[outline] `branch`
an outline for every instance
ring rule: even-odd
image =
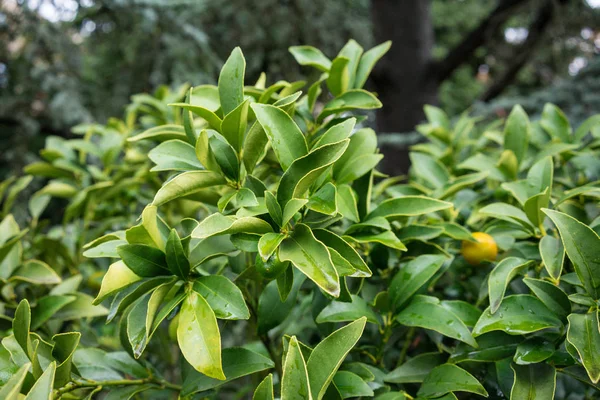
[[[469,59],[476,49],[485,44],[489,31],[495,31],[511,16],[514,8],[529,0],[500,0],[495,9],[473,30],[458,45],[451,49],[445,58],[433,63],[430,68],[437,81],[441,82],[445,80],[462,64]]]
[[[535,48],[539,42],[552,19],[557,7],[554,0],[547,0],[538,10],[534,22],[529,26],[527,39],[520,47],[516,55],[512,57],[512,61],[508,66],[506,72],[489,87],[480,98],[483,101],[488,101],[493,99],[503,92],[505,88],[513,82],[518,73],[527,62],[534,52]],[[559,0],[560,5],[565,3],[569,0]]]

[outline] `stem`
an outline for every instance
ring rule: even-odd
[[[153,377],[142,379],[132,380],[122,379],[124,380],[95,381],[89,381],[85,382],[79,381],[73,381],[68,383],[64,386],[54,391],[52,399],[56,400],[61,399],[64,394],[80,389],[87,388],[93,388],[109,386],[126,386],[133,385],[154,384],[164,388],[171,389],[177,391],[181,391],[181,386],[173,384],[164,380]]]
[[[401,351],[397,364],[397,366],[399,366],[403,363],[405,359],[413,338],[416,331],[415,327],[411,327],[408,332],[406,338],[405,342]]]

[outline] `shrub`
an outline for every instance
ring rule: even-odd
[[[362,127],[360,111],[382,106],[375,95],[362,88],[374,64],[389,48],[388,42],[366,52],[351,40],[333,61],[308,45],[289,49],[300,64],[317,68],[323,75],[301,95],[305,82],[276,82],[267,87],[265,75],[253,86],[244,86],[245,59],[236,48],[223,67],[218,84],[136,96],[123,121],[75,128],[84,139],[50,139],[41,155],[46,161],[27,166],[28,176],[2,183],[4,202],[0,252],[3,302],[0,398],[109,398],[235,398],[274,399],[274,388],[282,399],[374,397],[378,399],[445,398],[468,396],[521,399],[566,398],[568,392],[594,396],[600,376],[600,328],[598,317],[600,291],[599,184],[600,117],[593,117],[573,131],[560,109],[548,104],[540,120],[531,123],[522,108],[516,106],[506,121],[484,126],[465,114],[453,124],[441,110],[426,106],[428,122],[417,128],[430,141],[412,147],[410,177],[387,177],[375,169],[381,159],[374,130]],[[29,199],[28,229],[21,230],[10,212],[17,195],[35,175],[52,179]],[[53,225],[42,217],[62,208],[62,223]]]

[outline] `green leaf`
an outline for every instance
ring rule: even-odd
[[[309,66],[316,68],[324,72],[328,72],[331,66],[331,61],[318,49],[314,47],[310,46],[293,46],[289,48],[290,52],[296,60],[300,65]]]
[[[211,171],[189,171],[178,175],[164,184],[158,191],[155,196],[152,205],[159,206],[175,199],[193,194],[203,189],[214,186],[221,185],[226,183],[225,179],[221,175]]]
[[[31,321],[31,329],[36,330],[47,321],[52,318],[55,313],[68,304],[74,301],[77,297],[68,295],[48,295],[38,299],[36,307],[33,309]]]
[[[220,170],[229,178],[235,181],[239,179],[240,168],[238,156],[234,148],[224,140],[223,141],[221,136],[214,135],[209,138],[209,144],[211,148],[211,151],[215,158]]]
[[[194,230],[191,235],[193,238],[204,239],[217,235],[221,235],[239,233],[252,233],[261,234],[269,232],[272,232],[272,227],[264,220],[254,217],[245,217],[237,218],[230,216],[225,216],[219,213],[215,213],[204,219]]]
[[[580,124],[574,134],[574,141],[581,141],[585,137],[587,133],[600,126],[600,114],[596,114],[588,118]]]
[[[372,234],[356,233],[348,237],[359,243],[379,243],[385,246],[396,249],[402,251],[406,251],[407,249],[405,246],[397,237],[392,231],[386,231],[376,234]]]
[[[60,283],[62,278],[47,264],[38,260],[27,260],[18,268],[14,271],[8,281],[22,281],[40,285],[51,285]]]
[[[314,229],[313,233],[316,239],[320,241],[327,246],[334,249],[358,271],[350,276],[360,277],[368,277],[373,274],[356,250],[346,242],[343,238],[328,230],[324,229]]]
[[[449,310],[461,319],[462,322],[468,327],[473,327],[476,323],[480,316],[482,312],[475,306],[465,301],[457,300],[443,300],[440,304],[445,308]]]
[[[265,191],[264,195],[265,199],[266,206],[270,216],[279,226],[282,226],[283,220],[282,210],[275,196],[269,191]]]
[[[312,151],[306,155],[295,160],[286,171],[281,178],[277,191],[277,199],[280,205],[284,207],[290,199],[297,198],[303,198],[310,187],[330,165],[340,158],[348,146],[349,140],[346,139],[340,142],[325,145]]]
[[[390,372],[384,377],[384,382],[399,383],[421,383],[426,377],[432,369],[445,362],[446,357],[443,353],[435,352],[430,353],[423,353],[416,356],[403,363],[403,364]]]
[[[281,324],[290,314],[296,303],[297,295],[301,285],[306,280],[305,275],[298,272],[294,275],[292,288],[286,299],[282,300],[279,294],[277,282],[273,281],[269,282],[259,297],[257,318],[258,320],[258,334],[264,334]],[[288,268],[288,270],[293,272],[293,268]]]
[[[327,215],[335,216],[337,213],[337,191],[336,186],[329,182],[323,186],[315,193],[311,195],[307,204],[307,208],[316,212]]]
[[[507,257],[497,264],[489,275],[488,284],[488,288],[490,300],[490,311],[493,315],[498,309],[503,299],[507,287],[511,280],[519,273],[530,266],[534,261],[529,261],[515,257]]]
[[[421,196],[406,196],[402,197],[390,199],[383,202],[369,214],[367,216],[365,220],[371,219],[377,217],[384,217],[388,219],[395,219],[399,217],[412,216],[417,216],[451,208],[454,207],[452,203]]]
[[[95,305],[100,304],[103,300],[117,292],[142,279],[141,277],[137,275],[130,269],[126,266],[124,262],[120,260],[110,265],[108,270],[103,279],[99,293],[92,303]]]
[[[238,287],[229,279],[220,275],[211,275],[197,278],[194,282],[193,289],[205,299],[213,310],[216,317],[220,319],[234,320],[241,319],[249,319],[250,313],[246,304],[242,293]]]
[[[347,355],[360,339],[366,323],[366,318],[363,317],[337,330],[326,338],[313,349],[307,363],[308,375],[310,383],[310,392],[315,400],[321,400],[336,372]],[[289,351],[286,360],[286,366],[289,358]]]
[[[220,131],[230,145],[239,153],[241,150],[247,125],[249,105],[249,101],[245,100],[238,106],[223,118]]]
[[[355,126],[356,122],[356,118],[349,118],[339,123],[332,126],[324,133],[319,137],[317,141],[312,148],[314,149],[324,145],[338,142],[343,140],[349,137],[353,130]]]
[[[242,154],[242,160],[246,169],[249,174],[252,173],[258,162],[264,155],[266,146],[269,140],[261,124],[257,120],[251,127],[247,133]]]
[[[366,127],[355,132],[350,137],[350,142],[345,152],[344,153],[335,164],[333,168],[333,175],[336,179],[342,169],[346,168],[347,165],[351,164],[359,157],[363,155],[371,155],[377,151],[377,136],[374,130]]]
[[[187,136],[185,134],[184,128],[178,125],[166,125],[152,128],[143,133],[128,139],[128,141],[137,141],[145,139],[163,139],[161,140],[177,139],[186,140]],[[205,120],[211,129],[219,130],[223,121],[211,110],[199,105],[192,105],[185,103],[170,103],[169,106],[181,108],[198,116]],[[158,129],[161,128],[165,128],[170,127],[169,129]]]
[[[572,143],[572,133],[570,125],[566,116],[559,108],[552,104],[546,103],[544,107],[540,121],[540,124],[546,132],[547,132],[554,138],[566,143]]]
[[[338,96],[345,92],[348,88],[350,84],[350,75],[348,67],[349,59],[345,57],[337,56],[333,61],[330,68],[329,75],[326,81],[327,86],[333,96]]]
[[[600,336],[598,314],[597,312],[592,312],[585,314],[572,314],[568,316],[569,324],[567,334],[567,341],[576,348],[580,360],[587,372],[590,379],[593,383],[598,383],[600,379]]]
[[[440,162],[427,154],[416,152],[411,152],[410,155],[411,164],[416,175],[430,185],[433,189],[441,189],[450,179],[450,175],[446,167]]]
[[[152,277],[162,275],[169,275],[170,271],[167,267],[167,261],[164,253],[158,249],[150,246],[139,244],[129,244],[127,245],[119,246],[117,251],[127,267],[137,275],[141,277]]]
[[[473,330],[473,335],[478,336],[487,332],[500,330],[512,335],[520,335],[534,332],[551,327],[561,327],[562,323],[555,313],[548,309],[540,300],[533,296],[529,295],[512,295],[504,298],[496,313],[491,314],[489,306],[484,312],[479,319]]]
[[[474,393],[484,397],[488,397],[488,393],[475,377],[463,369],[455,365],[449,364],[443,364],[433,369],[425,379],[416,395],[428,398],[436,398],[455,391]]]
[[[358,65],[355,78],[353,87],[359,89],[363,87],[367,80],[370,74],[378,60],[385,55],[390,48],[392,43],[391,41],[386,41],[371,49],[364,53],[361,58]]]
[[[286,235],[282,233],[265,233],[260,239],[258,245],[258,251],[263,261],[267,261],[271,256],[277,249],[282,241],[285,239]]]
[[[198,160],[194,147],[188,143],[181,140],[170,140],[162,143],[155,147],[148,153],[148,157],[156,164],[150,171],[180,171],[199,170],[203,169],[202,165]]]
[[[426,283],[436,274],[446,260],[445,256],[433,255],[422,255],[401,266],[400,271],[395,275],[390,284],[389,290],[390,298],[394,308],[399,309]]]
[[[438,299],[427,296],[418,296],[405,308],[396,316],[396,320],[402,325],[414,327],[419,327],[436,331],[447,337],[453,338],[466,343],[477,348],[477,344],[466,325],[461,321],[459,317],[440,304]]]
[[[520,105],[515,105],[509,115],[504,128],[504,148],[512,151],[515,155],[519,163],[521,163],[527,154],[530,133],[529,130],[529,119],[526,112],[524,110]]]
[[[21,366],[12,376],[0,390],[0,398],[7,400],[20,400],[20,392],[24,382],[27,376],[29,368],[31,367],[31,363],[26,363]]]
[[[52,399],[52,395],[54,378],[56,370],[56,362],[52,361],[41,376],[37,380],[25,398],[25,400],[48,400]]]
[[[171,272],[183,279],[186,279],[190,272],[190,264],[185,253],[181,240],[176,230],[172,229],[166,244],[166,262]]]
[[[539,364],[533,364],[525,366],[517,365],[511,365],[514,375],[514,383],[511,391],[510,398],[515,400],[520,399],[537,400],[554,399],[556,384],[556,371],[554,367],[544,363]]]
[[[222,368],[221,355],[221,340],[218,325],[213,311],[207,301],[200,295],[193,291],[187,294],[187,296],[183,303],[179,316],[177,332],[178,343],[184,357],[196,370],[212,378],[222,380],[226,379]]]
[[[318,122],[322,122],[328,116],[351,110],[358,109],[368,110],[380,108],[382,107],[381,102],[371,93],[361,89],[351,89],[325,104],[324,108],[318,116]]]
[[[568,215],[557,211],[543,209],[543,212],[548,215],[558,228],[565,250],[588,294],[596,300],[600,299],[600,236],[588,226]]]
[[[416,240],[424,241],[428,241],[435,238],[440,236],[444,232],[444,228],[440,226],[433,226],[417,224],[412,224],[407,226],[400,229],[397,233],[398,238],[404,242]]]
[[[532,233],[534,229],[526,214],[517,207],[504,203],[492,203],[478,210],[481,214],[521,225],[521,226]]]
[[[31,311],[29,303],[25,298],[19,304],[15,312],[12,324],[13,332],[15,338],[18,343],[27,356],[31,359],[34,350],[32,344],[29,333],[30,332],[31,316]]]
[[[545,269],[554,281],[558,281],[561,275],[564,262],[565,250],[561,240],[552,236],[545,235],[539,242],[539,250]]]
[[[338,274],[331,260],[329,252],[324,244],[316,239],[309,227],[303,224],[297,224],[291,236],[283,240],[279,248],[279,259],[282,261],[291,261],[293,265],[301,271],[310,279],[326,292],[334,297],[338,297],[340,293],[340,286]]]
[[[459,343],[450,357],[449,362],[453,363],[470,362],[496,362],[513,356],[517,347],[524,339],[520,336],[512,336],[500,331],[494,331],[482,335],[477,338],[478,347],[476,349],[464,343]]]
[[[72,377],[72,369],[73,358],[80,341],[81,335],[79,332],[68,332],[56,334],[52,338],[54,345],[51,351],[51,355],[58,363],[55,374],[54,383],[55,387],[61,387],[71,381]]]
[[[360,218],[358,211],[357,199],[355,194],[352,188],[348,185],[341,185],[337,187],[336,202],[338,206],[338,212],[342,214],[346,218],[354,222],[358,222]]]
[[[334,377],[333,382],[340,393],[343,399],[365,396],[370,397],[374,396],[374,393],[370,386],[358,375],[348,371],[338,371]]]
[[[214,136],[214,134],[209,137],[209,130],[203,129],[198,137],[196,141],[195,147],[195,151],[196,157],[204,168],[211,171],[218,173],[222,172],[220,167],[217,161],[210,145],[210,137]]]
[[[433,196],[442,200],[451,196],[455,194],[461,190],[466,188],[471,187],[488,176],[489,172],[485,171],[483,172],[468,174],[458,177],[450,179],[446,184],[434,193],[438,196]]]
[[[253,395],[252,400],[274,400],[273,381],[273,375],[269,373],[265,378],[257,387]]]
[[[542,208],[548,207],[550,199],[550,189],[548,186],[543,192],[538,194],[531,197],[523,204],[523,208],[527,216],[531,222],[535,226],[540,226],[543,222],[544,218],[544,214],[542,212]]]
[[[200,374],[195,371],[184,372],[184,379],[181,396],[189,396],[195,393],[212,389],[241,377],[253,374],[274,367],[274,363],[269,358],[248,349],[239,347],[233,347],[231,348],[223,349],[222,355],[223,369],[225,376],[227,377],[225,381],[216,379]]]
[[[218,88],[221,107],[224,115],[228,115],[232,111],[244,102],[244,95],[243,91],[244,85],[244,78],[246,63],[240,47],[236,47],[232,52],[221,70],[218,81]]]
[[[79,293],[73,293],[76,299],[63,307],[53,315],[53,319],[64,321],[74,320],[83,318],[104,316],[108,314],[108,309],[98,305],[93,305],[93,298],[86,294],[78,292]]]
[[[571,304],[565,292],[557,286],[547,281],[527,277],[522,280],[532,291],[548,308],[556,313],[566,321],[566,317],[571,311]]]
[[[307,367],[296,337],[294,336],[290,339],[283,369],[283,374],[281,384],[281,398],[288,400],[302,400],[311,398],[311,387],[309,383],[309,377],[307,371]]]
[[[536,364],[548,359],[555,351],[555,347],[553,343],[541,337],[535,337],[528,339],[518,345],[514,358],[514,362],[519,365]]]
[[[352,301],[350,302],[333,301],[320,312],[315,321],[320,324],[330,322],[341,322],[354,321],[365,316],[368,322],[375,324],[381,325],[381,319],[378,314],[374,312],[364,299],[356,295],[351,296]]]
[[[308,153],[308,149],[306,141],[300,129],[287,113],[275,106],[263,104],[253,103],[251,107],[255,114],[258,121],[262,126],[280,163],[283,170],[287,170],[292,163],[297,159],[304,156]]]

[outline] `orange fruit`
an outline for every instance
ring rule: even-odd
[[[493,261],[496,259],[498,252],[498,248],[496,243],[492,236],[483,232],[475,232],[471,235],[476,239],[477,242],[466,241],[462,241],[461,253],[467,262],[472,265],[478,265],[485,261]]]

